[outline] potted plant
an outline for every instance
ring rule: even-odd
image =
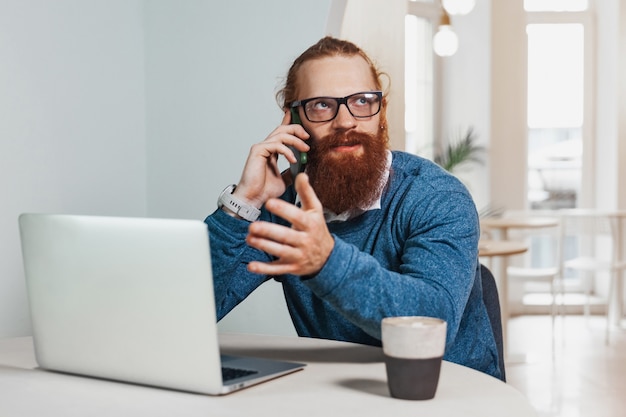
[[[439,165],[447,171],[456,175],[461,169],[466,167],[471,164],[483,164],[486,150],[484,146],[477,144],[477,137],[472,127],[469,127],[457,140],[447,141],[434,156],[433,161]],[[479,215],[481,218],[488,217],[499,217],[502,213],[502,208],[494,207],[488,205],[479,210]]]
[[[471,163],[476,163],[480,164],[484,163],[484,158],[485,147],[476,143],[477,138],[472,127],[470,127],[465,132],[458,140],[449,141],[444,145],[440,151],[435,153],[433,161],[449,172],[454,173],[458,171],[458,169]]]

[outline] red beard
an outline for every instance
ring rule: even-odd
[[[387,141],[386,131],[381,130],[377,135],[373,135],[351,131],[338,133],[314,140],[309,153],[309,162],[307,166],[307,172],[311,184],[323,206],[336,214],[342,213],[347,211],[355,213],[361,208],[366,208],[372,205],[380,196],[384,185],[381,180],[386,171],[387,165]],[[361,144],[364,151],[358,155],[351,153],[329,153],[333,148],[342,145],[356,145]]]

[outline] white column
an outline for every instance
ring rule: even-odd
[[[348,0],[346,7],[343,24],[341,31],[341,37],[357,44],[372,58],[379,68],[390,76],[391,82],[387,114],[389,134],[392,149],[405,150],[404,105],[404,20],[407,13],[407,0]]]
[[[527,41],[525,29],[525,14],[523,8],[523,0],[511,0],[507,1],[491,1],[492,21],[491,108],[491,124],[489,161],[490,171],[490,196],[493,206],[509,209],[525,209],[526,182],[527,138]]]

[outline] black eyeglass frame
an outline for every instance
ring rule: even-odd
[[[341,104],[345,105],[351,115],[356,118],[367,118],[372,117],[379,113],[382,109],[383,91],[364,91],[362,92],[358,92],[341,98],[326,96],[315,97],[302,100],[295,101],[291,103],[290,108],[295,108],[302,106],[305,116],[309,122],[316,123],[322,123],[334,120],[337,117]],[[352,111],[348,105],[348,100],[351,98],[363,94],[373,94],[377,96],[378,100],[378,110],[372,114],[365,116],[358,116],[353,114]],[[312,101],[321,99],[326,99],[335,100],[337,104],[334,115],[330,118],[326,120],[318,120],[314,121],[309,118],[306,109],[306,104]]]

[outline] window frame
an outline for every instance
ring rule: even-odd
[[[584,11],[524,11],[526,18],[525,28],[532,24],[579,24],[583,26],[584,35],[583,82],[583,107],[582,140],[583,144],[581,185],[578,198],[577,207],[593,207],[595,199],[595,193],[594,188],[596,171],[595,162],[595,115],[596,87],[595,82],[596,64],[595,47],[596,32],[594,15],[593,2],[590,0],[588,9]],[[591,283],[583,279],[572,279],[565,283],[564,293],[586,291]],[[525,200],[527,208],[529,205],[528,196],[526,192]],[[533,292],[524,290],[525,295]],[[528,119],[526,125],[528,129]]]

